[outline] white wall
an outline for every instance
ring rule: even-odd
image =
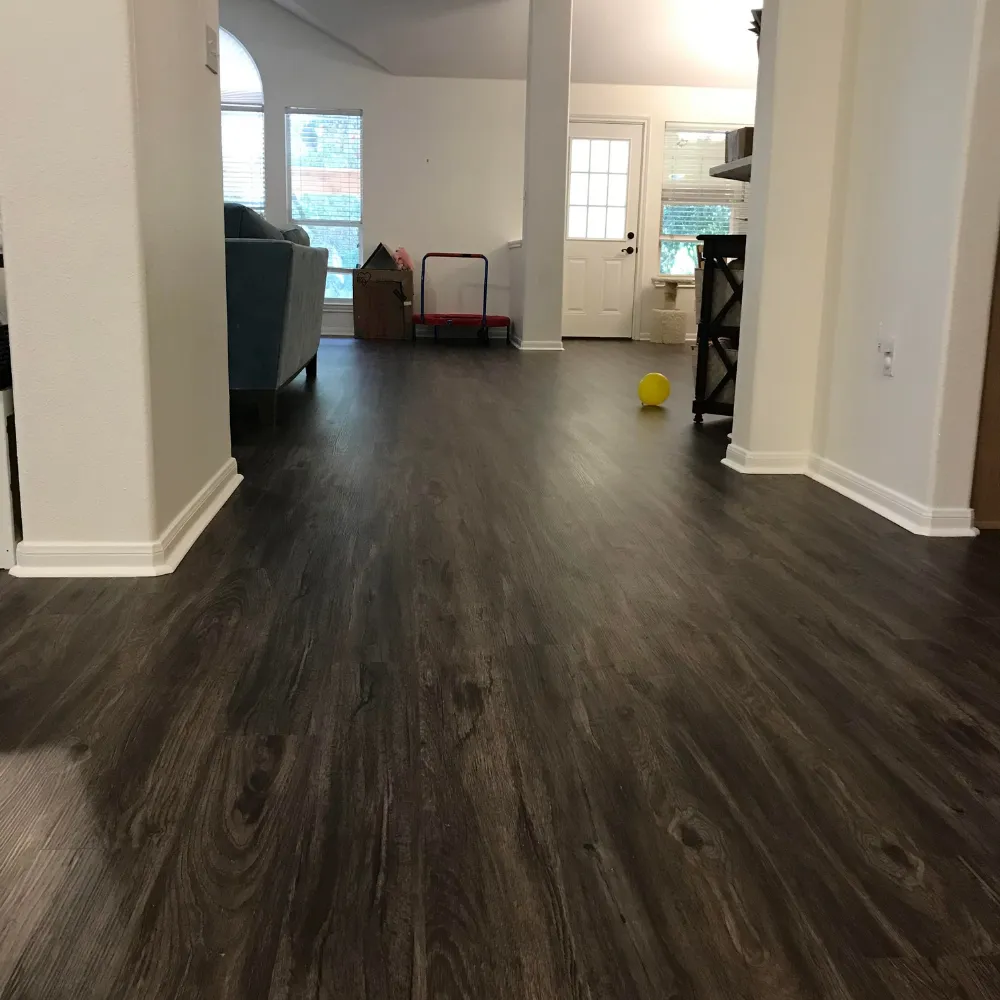
[[[132,0],[136,67],[138,162],[140,175],[139,207],[143,241],[155,487],[154,501],[155,533],[161,534],[191,499],[230,457],[227,328],[225,290],[225,252],[222,210],[220,129],[218,109],[219,78],[205,69],[205,24],[218,24],[217,0],[163,4],[162,0]]]
[[[231,492],[238,483],[229,443],[218,81],[205,67],[205,26],[216,18],[210,0],[127,0],[95,0],[85,5],[62,1],[56,9],[0,7],[0,165],[24,538],[18,550],[19,573],[46,575],[145,575],[170,569],[164,543],[178,559],[216,508],[193,506],[213,477]],[[186,508],[194,518],[172,536],[163,530]],[[66,115],[66,94],[73,94],[73,114]]]
[[[728,460],[747,471],[805,471],[919,533],[946,535],[971,533],[969,502],[1000,211],[1000,144],[995,123],[1000,115],[1000,1],[983,0],[841,0],[812,12],[788,0],[769,0],[765,13],[762,84],[775,77],[772,102],[763,85],[751,209],[763,222],[751,237],[734,439]],[[809,75],[788,70],[801,62],[806,39],[817,36],[810,16],[832,24],[844,26],[840,69],[816,42],[808,55]],[[830,100],[813,100],[810,121],[827,132],[821,160],[799,114],[804,80],[814,85],[825,65]],[[895,342],[895,377],[882,376],[879,340]],[[800,256],[808,254],[820,265],[802,295]],[[790,210],[810,186],[818,203],[808,217]],[[816,374],[790,359],[816,356]],[[796,214],[802,221],[795,255]]]
[[[392,249],[404,245],[417,260],[429,251],[483,252],[491,258],[491,310],[504,313],[509,307],[509,276],[506,244],[521,234],[522,184],[524,157],[524,84],[518,82],[394,77],[371,68],[354,54],[267,0],[221,0],[221,22],[249,49],[261,72],[266,102],[267,214],[273,222],[287,221],[288,205],[285,157],[284,114],[286,107],[362,110],[364,117],[364,238],[366,255],[383,241]],[[474,311],[481,306],[482,266],[437,261],[429,269],[428,309]]]
[[[5,253],[16,399],[21,494],[26,538],[119,541],[152,537],[153,493],[149,439],[145,312],[138,205],[138,157],[133,129],[129,23],[118,0],[96,0],[86,5],[59,5],[60,31],[52,30],[53,11],[37,5],[0,6],[0,188],[3,192]],[[74,96],[74,114],[65,115],[67,93]]]
[[[431,250],[462,250],[488,253],[491,260],[491,311],[506,312],[509,307],[510,274],[506,242],[521,237],[524,157],[525,83],[518,81],[405,78],[386,75],[267,0],[221,0],[221,22],[245,44],[257,62],[263,78],[267,110],[268,214],[275,222],[287,219],[283,113],[290,106],[330,109],[361,109],[364,113],[365,243],[369,252],[379,241],[407,247],[416,258]],[[650,330],[654,299],[649,280],[659,269],[659,220],[664,122],[748,123],[753,121],[755,93],[749,90],[573,84],[570,114],[649,117],[647,161],[651,167],[647,185],[640,263],[643,273],[643,330]],[[436,269],[428,305],[477,309],[477,270],[467,267]]]
[[[880,0],[861,4],[852,124],[849,136],[840,286],[832,337],[827,408],[815,445],[818,454],[922,502],[930,502],[943,348],[948,326],[963,179],[966,113],[976,0],[953,0],[945,6],[934,0]],[[882,377],[876,346],[881,335],[896,340],[895,378]]]
[[[698,86],[753,87],[756,74],[756,56],[747,32],[753,0],[629,0],[623,5],[603,0],[574,0],[573,80],[592,83],[621,83],[652,86]],[[459,78],[524,79],[528,46],[529,0],[367,0],[351,2],[326,0],[277,0],[284,7],[303,16],[366,56],[376,65],[396,75]]]

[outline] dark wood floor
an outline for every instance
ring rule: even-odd
[[[919,540],[808,480],[741,477],[721,467],[726,424],[695,431],[690,419],[690,362],[684,350],[629,344],[573,343],[563,356],[525,356],[514,351],[324,344],[316,388],[290,387],[274,434],[239,418],[235,448],[246,482],[173,577],[147,581],[0,581],[0,997],[6,998],[247,998],[359,1000],[665,1000],[669,998],[996,998],[1000,990],[1000,542]],[[675,377],[677,393],[665,411],[640,411],[634,396],[638,376],[657,367]]]

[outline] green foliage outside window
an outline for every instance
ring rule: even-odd
[[[663,209],[661,235],[674,237],[685,236],[697,236],[705,234],[729,234],[732,217],[732,207],[727,205],[690,205],[664,204]]]
[[[698,264],[697,251],[698,242],[662,241],[660,245],[660,273],[664,275],[677,276],[689,276],[694,274]]]
[[[308,194],[292,193],[292,217],[296,219],[336,220],[341,221],[360,221],[362,208],[361,196],[351,194]]]
[[[362,119],[358,116],[292,113],[290,117],[290,147],[292,167],[349,170],[360,170],[362,150]]]
[[[727,234],[731,231],[732,209],[729,205],[677,204],[664,204],[662,210],[661,237],[693,237],[712,234]],[[694,274],[698,263],[696,240],[662,239],[660,246],[660,274],[675,276],[689,276]]]

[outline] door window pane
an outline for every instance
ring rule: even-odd
[[[629,140],[585,139],[573,139],[570,152],[569,207],[567,222],[567,238],[621,240],[625,238],[631,144]]]
[[[630,140],[615,140],[611,142],[610,153],[610,161],[609,168],[611,173],[627,174],[629,172],[630,144]]]
[[[569,239],[585,239],[587,235],[587,208],[584,206],[570,206],[568,214],[568,225],[567,234]]]
[[[627,193],[628,179],[627,175],[610,175],[609,179],[608,196],[608,206],[625,207],[627,203]]]
[[[626,213],[624,208],[607,208],[607,221],[605,237],[610,240],[621,240],[625,239],[626,226]]]
[[[570,196],[569,201],[570,205],[585,205],[588,203],[589,181],[589,174],[585,173],[572,173],[570,181]]]
[[[573,139],[571,146],[571,171],[588,172],[590,168],[590,140],[586,139]]]
[[[588,211],[587,234],[587,239],[601,239],[605,238],[606,232],[606,220],[607,212],[606,208],[594,207],[590,207]]]
[[[610,141],[606,140],[595,139],[591,141],[591,159],[590,170],[593,174],[595,172],[607,173],[609,169],[610,147]]]
[[[588,205],[606,207],[608,203],[608,174],[591,174],[590,179]]]

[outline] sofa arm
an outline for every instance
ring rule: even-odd
[[[278,376],[279,386],[294,377],[317,353],[321,336],[328,261],[327,249],[292,244],[291,267]]]

